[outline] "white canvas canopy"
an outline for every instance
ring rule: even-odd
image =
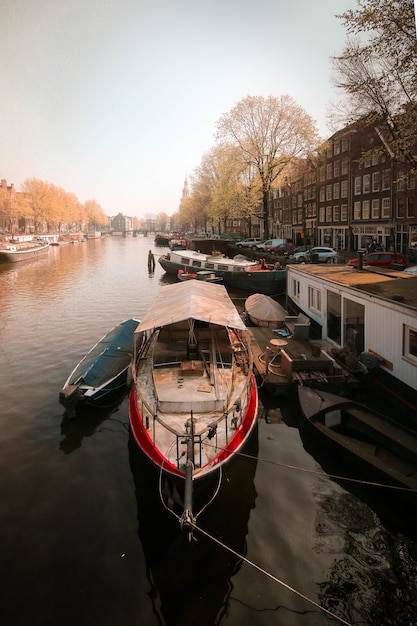
[[[177,283],[162,287],[154,301],[135,331],[140,332],[162,327],[177,322],[193,319],[238,329],[245,330],[246,326],[241,319],[224,286],[196,280],[192,280],[181,283]]]
[[[286,313],[285,309],[278,303],[271,298],[263,294],[256,293],[247,298],[245,304],[245,308],[248,314],[254,317],[258,320],[269,321],[275,321],[277,320],[282,321],[285,319]]]

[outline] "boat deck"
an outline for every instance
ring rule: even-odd
[[[279,337],[271,328],[249,327],[250,341],[256,373],[271,392],[276,393],[287,391],[296,387],[298,383],[311,384],[326,384],[331,383],[335,385],[346,384],[357,384],[359,380],[345,368],[334,360],[330,353],[331,347],[329,343],[322,340],[313,340],[290,337],[281,339],[277,342]],[[279,343],[283,345],[273,345]]]

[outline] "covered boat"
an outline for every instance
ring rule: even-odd
[[[70,374],[59,395],[59,400],[71,416],[75,413],[78,404],[85,403],[98,405],[109,401],[109,396],[120,390],[127,385],[128,373],[134,353],[134,341],[140,341],[141,337],[134,334],[139,322],[136,318],[132,318],[122,322],[103,337],[81,360]]]
[[[280,328],[283,324],[287,313],[281,305],[270,297],[264,294],[255,293],[247,298],[245,302],[245,310],[251,321],[255,325],[260,327],[275,328]]]
[[[242,254],[230,259],[222,254],[207,254],[192,250],[185,250],[173,250],[169,253],[159,257],[158,262],[167,273],[177,276],[180,269],[185,273],[195,273],[202,270],[207,270],[222,278],[224,286],[271,295],[283,294],[286,289],[287,269],[266,264],[264,260],[247,260]]]
[[[367,480],[378,479],[391,486],[396,486],[410,490],[415,505],[417,501],[417,435],[389,418],[351,399],[316,389],[299,385],[298,391],[301,410],[305,419],[304,426],[308,426],[326,445],[333,444],[339,456],[350,462],[352,468],[362,470]]]
[[[221,481],[221,469],[247,442],[256,423],[258,397],[252,366],[252,357],[247,329],[223,286],[195,280],[164,286],[139,325],[136,332],[146,334],[145,343],[136,355],[132,369],[132,385],[129,401],[129,417],[133,435],[140,449],[159,470],[179,496],[181,508],[181,525],[191,537],[194,521],[193,504],[197,486],[203,488],[211,478]]]

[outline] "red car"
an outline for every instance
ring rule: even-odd
[[[277,246],[272,246],[266,249],[271,253],[276,254],[286,255],[284,254],[286,253],[290,253],[294,250],[296,246],[294,244],[290,244],[286,243],[287,244],[281,244]]]
[[[406,259],[400,253],[387,251],[376,251],[363,255],[363,265],[385,268],[390,268],[393,264],[396,269],[405,269],[407,265]],[[354,266],[358,266],[359,260],[357,257],[348,261],[348,264]]]

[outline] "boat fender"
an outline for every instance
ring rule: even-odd
[[[364,365],[365,365],[368,370],[372,370],[378,367],[380,361],[379,360],[376,356],[371,354],[368,352],[362,352],[359,357],[360,362]]]

